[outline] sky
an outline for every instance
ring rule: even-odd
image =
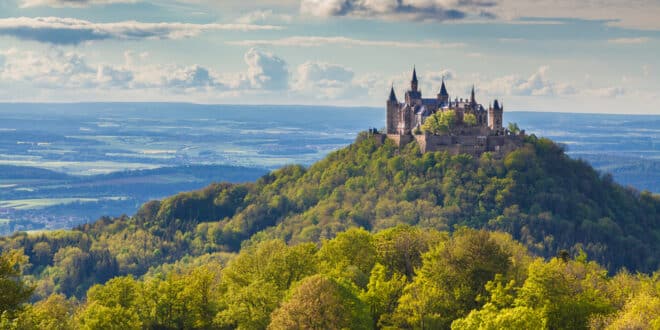
[[[660,0],[258,0],[0,0],[0,102],[103,102],[162,101],[225,104],[291,104],[383,107],[392,85],[400,100],[409,85],[412,68],[416,67],[424,97],[435,97],[444,78],[452,98],[465,98],[474,84],[478,101],[486,105],[498,98],[510,111],[539,111],[660,114]]]

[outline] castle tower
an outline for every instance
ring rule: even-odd
[[[411,89],[405,93],[405,101],[407,105],[419,104],[421,103],[422,95],[420,90],[419,89],[418,80],[416,72],[416,68],[414,68],[413,71],[411,82]]]
[[[411,82],[411,91],[416,92],[418,91],[418,81],[416,72],[416,68],[414,66],[413,73],[413,74]]]
[[[387,129],[387,134],[396,134],[397,132],[399,121],[399,103],[396,97],[395,92],[392,85],[390,95],[386,103],[387,113],[386,123]]]
[[[503,126],[502,127],[503,119],[503,106],[502,108],[497,100],[495,100],[493,106],[489,107],[488,116],[488,127],[492,130],[501,130]]]
[[[440,92],[437,97],[438,101],[438,102],[441,107],[448,106],[450,101],[449,99],[449,95],[446,88],[444,79],[443,75],[442,82]]]

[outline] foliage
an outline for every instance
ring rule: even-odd
[[[427,118],[422,126],[422,130],[431,134],[437,134],[435,135],[451,133],[455,127],[457,122],[457,118],[456,114],[454,110],[449,110],[445,111],[439,111],[435,113]],[[474,119],[475,123],[476,123],[476,117]]]
[[[470,126],[476,126],[477,122],[476,116],[474,114],[470,113],[465,113],[464,116],[463,121],[465,125]]]
[[[371,327],[435,328],[545,326],[549,328],[625,327],[629,324],[651,329],[658,321],[652,317],[658,295],[657,275],[612,274],[624,268],[637,272],[654,272],[660,264],[660,197],[622,187],[581,161],[570,159],[559,146],[546,139],[528,137],[524,146],[500,159],[487,152],[479,158],[443,153],[421,153],[414,143],[401,148],[362,134],[353,145],[332,153],[311,167],[287,166],[248,184],[214,184],[204,189],[145,204],[133,217],[104,218],[72,230],[33,234],[21,233],[0,239],[2,256],[0,283],[14,289],[1,290],[0,301],[5,312],[0,321],[3,328],[47,328],[57,320],[68,319],[74,328],[114,327],[165,328],[267,328],[275,314],[309,276],[320,275],[317,281],[358,298]],[[34,283],[33,305],[25,305],[32,288],[25,283]],[[52,304],[52,313],[45,312],[45,303]]]
[[[394,329],[516,329],[657,328],[660,303],[660,275],[631,275],[624,271],[611,278],[599,264],[587,261],[583,253],[571,258],[534,259],[528,250],[505,234],[458,227],[453,233],[430,231],[424,234],[415,227],[401,226],[375,234],[360,230],[350,230],[321,243],[320,248],[310,243],[287,245],[281,240],[254,241],[247,245],[224,267],[219,266],[223,260],[202,256],[137,279],[130,276],[116,277],[104,284],[91,286],[82,302],[56,295],[16,310],[13,315],[3,314],[0,323],[3,329],[251,329]],[[392,243],[423,242],[428,246],[410,244],[412,256],[421,251],[419,265],[409,280],[400,264],[402,255],[391,252]],[[363,288],[354,281],[357,269],[366,269],[367,283]],[[364,248],[371,252],[359,253]]]
[[[334,279],[318,275],[313,275],[303,280],[297,287],[293,289],[291,297],[286,301],[273,314],[269,329],[370,329],[370,323],[368,319],[364,302],[360,301],[351,288],[344,286]]]
[[[15,250],[11,251],[5,251],[0,254],[0,315],[6,315],[10,316],[15,312],[21,308],[23,303],[27,302],[33,290],[33,288],[26,284],[21,277],[27,259],[20,251]]]

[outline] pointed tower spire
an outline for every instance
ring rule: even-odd
[[[393,86],[393,83],[391,89],[389,99],[390,102],[398,102],[397,100]]]
[[[418,80],[416,72],[416,67],[414,66],[412,79],[411,82],[411,90],[416,92],[418,89]]]
[[[440,91],[440,95],[443,96],[447,96],[448,98],[448,94],[445,83],[444,76],[442,78],[442,83]]]
[[[471,93],[471,97],[470,101],[472,105],[476,105],[475,91],[475,87],[473,84]]]

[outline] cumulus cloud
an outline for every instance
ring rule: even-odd
[[[353,81],[355,74],[351,69],[341,65],[322,62],[316,62],[308,61],[297,67],[296,74],[296,80],[293,86],[294,91],[310,94],[318,98],[330,99],[334,99],[347,95],[353,88]]]
[[[357,46],[378,47],[411,48],[425,48],[429,49],[456,48],[465,47],[465,43],[443,43],[436,41],[427,40],[416,42],[406,42],[386,40],[379,41],[373,40],[357,39],[337,36],[333,37],[311,36],[295,36],[278,39],[266,40],[248,40],[227,42],[228,44],[244,46],[279,46],[302,47],[340,46],[349,47]]]
[[[252,48],[245,54],[244,59],[248,66],[247,77],[252,87],[254,88],[270,90],[284,90],[288,88],[289,78],[289,73],[286,62],[272,53]]]
[[[338,16],[349,16],[365,18],[375,18],[398,19],[430,21],[441,21],[462,19],[469,17],[494,18],[495,14],[489,10],[497,3],[486,0],[302,0],[300,6],[302,14],[325,17]]]
[[[130,40],[153,39],[178,39],[196,36],[204,31],[215,30],[250,31],[257,30],[275,30],[282,27],[267,25],[239,24],[221,24],[161,23],[148,23],[133,21],[127,21],[111,23],[94,23],[89,21],[71,18],[51,17],[38,17],[34,18],[24,17],[0,19],[0,34],[14,37],[24,40],[31,40],[46,43],[65,45],[73,45],[88,41],[112,39]]]
[[[510,75],[498,78],[491,81],[487,82],[480,87],[489,93],[487,94],[496,95],[532,96],[572,95],[576,93],[576,89],[571,85],[563,83],[556,83],[547,78],[547,73],[550,67],[542,66],[534,73],[527,78],[516,75]]]
[[[22,0],[19,5],[24,8],[33,7],[45,6],[52,7],[86,7],[94,5],[107,5],[117,3],[133,3],[137,0]]]

